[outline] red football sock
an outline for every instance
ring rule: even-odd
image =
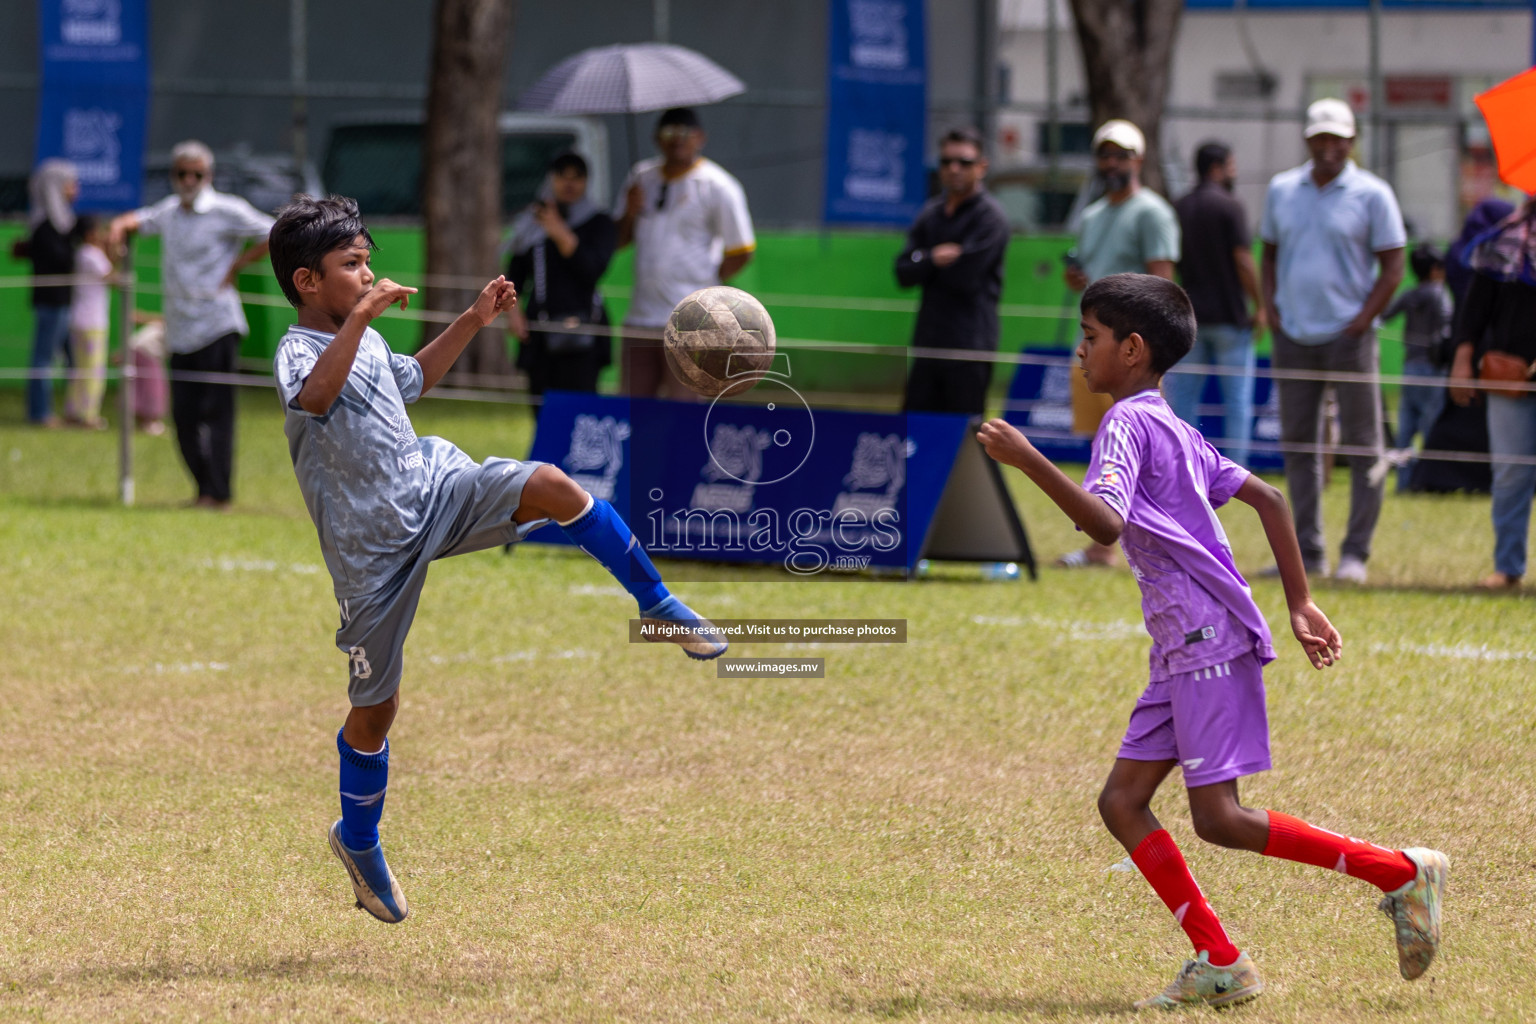
[[[1166,830],[1159,829],[1146,837],[1131,854],[1132,859],[1189,937],[1197,953],[1207,950],[1211,964],[1226,967],[1235,962],[1241,953],[1230,941],[1217,917],[1190,873],[1179,849]]]
[[[1272,810],[1267,812],[1269,819],[1269,837],[1263,853],[1270,856],[1332,869],[1367,881],[1387,892],[1393,891],[1416,877],[1417,867],[1404,853],[1314,827],[1299,819]]]

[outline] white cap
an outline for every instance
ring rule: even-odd
[[[1323,98],[1310,104],[1306,112],[1304,138],[1311,138],[1320,134],[1328,134],[1352,140],[1356,135],[1356,124],[1353,112],[1347,102],[1334,98]]]
[[[1096,152],[1102,143],[1108,142],[1128,151],[1136,156],[1143,156],[1146,148],[1145,138],[1141,130],[1129,121],[1119,119],[1108,120],[1095,131],[1092,141],[1092,149]]]

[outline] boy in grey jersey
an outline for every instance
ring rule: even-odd
[[[298,311],[298,323],[281,340],[274,364],[294,470],[319,538],[341,613],[336,645],[349,657],[351,710],[338,737],[342,817],[330,828],[329,845],[348,870],[359,907],[391,924],[407,917],[407,904],[384,858],[377,828],[387,787],[388,731],[398,708],[403,646],[431,560],[519,541],[530,531],[553,521],[582,549],[604,564],[639,604],[642,619],[675,626],[659,633],[699,660],[719,657],[728,647],[718,630],[669,593],[629,527],[607,502],[596,500],[554,465],[492,458],[478,465],[448,440],[416,436],[405,409],[440,380],[476,333],[516,303],[515,289],[501,276],[488,284],[470,308],[415,356],[395,355],[369,323],[394,303],[404,308],[416,289],[375,278],[367,265],[373,244],[352,199],[300,197],[282,211],[269,236],[273,268],[285,295]]]

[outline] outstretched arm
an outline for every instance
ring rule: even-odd
[[[516,303],[516,289],[503,275],[486,285],[473,304],[446,329],[414,356],[423,370],[422,395],[437,384],[451,367],[476,333],[488,325],[501,313],[514,307]]]
[[[1315,668],[1321,669],[1335,663],[1341,656],[1341,639],[1337,630],[1311,599],[1305,568],[1289,509],[1282,492],[1250,474],[1233,496],[1256,509],[1274,555],[1284,590],[1293,631]]]
[[[1002,419],[994,419],[981,426],[976,437],[994,460],[1021,470],[1085,533],[1096,542],[1105,545],[1114,544],[1119,538],[1125,526],[1123,517],[1102,498],[1089,492],[1070,478],[1036,449],[1020,431]]]

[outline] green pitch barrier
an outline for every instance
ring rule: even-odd
[[[851,343],[897,349],[909,341],[918,292],[897,289],[891,265],[904,240],[899,231],[764,231],[754,260],[732,283],[761,297],[773,315],[780,339]],[[1060,257],[1073,243],[1065,236],[1019,236],[1009,244],[1002,301],[1002,351],[1014,352],[1032,346],[1074,343],[1075,299],[1062,285]],[[800,389],[825,392],[890,393],[900,390],[906,363],[896,351],[886,355],[805,351],[788,345],[792,382]],[[293,316],[264,261],[239,278],[251,330],[241,354],[255,360],[269,360]],[[421,280],[425,253],[419,226],[382,226],[372,230],[379,247],[373,262],[376,272],[406,284]],[[28,289],[4,286],[0,291],[0,369],[28,365],[32,324]],[[136,305],[147,312],[160,309],[159,239],[142,237],[135,242],[135,267],[144,288]],[[632,249],[618,253],[603,282],[613,322],[623,320],[632,278]],[[25,222],[0,223],[0,281],[28,274],[31,265],[10,255],[12,242],[26,234]],[[379,327],[397,351],[412,352],[420,342],[420,327],[414,322],[388,319]],[[1382,330],[1382,372],[1396,374],[1402,365],[1400,320]],[[1011,374],[999,372],[993,385],[1002,392]],[[616,364],[607,371],[607,384],[616,384]],[[118,345],[114,296],[113,347]],[[1268,353],[1267,337],[1259,353]]]

